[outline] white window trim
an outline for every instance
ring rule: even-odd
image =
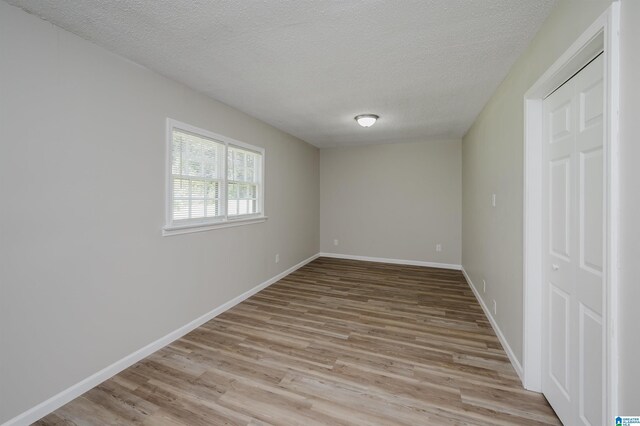
[[[169,118],[166,120],[166,161],[165,224],[162,230],[162,235],[167,236],[206,231],[223,228],[260,223],[265,221],[269,218],[265,215],[264,191],[265,181],[265,152],[264,148],[252,145]],[[220,203],[223,213],[222,217],[209,220],[186,222],[182,224],[172,224],[172,203],[173,199],[172,184],[172,145],[174,128],[212,139],[223,144],[224,148],[221,176],[223,176]],[[248,214],[228,217],[227,206],[227,189],[228,185],[227,166],[227,150],[230,145],[261,154],[260,175],[260,182],[258,186],[258,204],[260,212],[256,214]]]

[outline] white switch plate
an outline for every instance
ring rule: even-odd
[[[436,244],[436,252],[442,252],[442,245],[440,244]]]
[[[339,245],[339,241],[338,239],[334,239],[334,246],[338,246]]]
[[[275,263],[279,263],[280,258],[279,254],[276,254],[275,257]]]
[[[496,207],[496,194],[492,194],[492,206],[495,207]]]
[[[493,307],[494,315],[497,315],[497,303],[495,299],[493,301]]]
[[[486,282],[483,278],[482,283],[483,281],[483,293],[486,293]]]

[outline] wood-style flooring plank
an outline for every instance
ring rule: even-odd
[[[561,424],[542,395],[525,391],[484,314],[460,271],[323,258],[319,258],[164,348],[127,369],[35,423],[39,425],[305,425],[556,425]]]

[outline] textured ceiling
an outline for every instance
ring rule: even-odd
[[[153,0],[108,1],[101,0],[7,0],[16,5],[78,35],[185,84],[320,147],[394,142],[433,138],[461,138],[550,12],[555,0],[190,0],[157,1]],[[363,129],[352,118],[359,113],[375,113],[382,117],[373,128]]]

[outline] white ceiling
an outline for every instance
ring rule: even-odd
[[[7,0],[57,25],[174,79],[320,147],[462,137],[549,13],[556,0],[202,0],[141,0],[119,1],[91,0]],[[382,118],[370,129],[360,128],[352,118],[359,113],[376,113]]]

